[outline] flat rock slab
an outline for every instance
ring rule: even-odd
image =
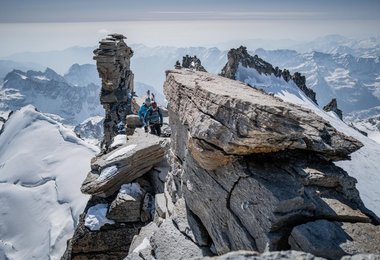
[[[330,159],[345,159],[351,153],[360,148],[362,144],[358,141],[337,131],[326,121],[310,110],[283,101],[262,91],[248,86],[240,82],[203,72],[198,72],[186,70],[168,70],[164,86],[165,94],[169,104],[169,115],[171,110],[178,114],[182,123],[189,126],[190,135],[194,138],[206,141],[222,149],[226,154],[243,155],[257,153],[270,153],[290,149],[299,149],[317,152]]]
[[[148,172],[153,166],[163,160],[166,152],[166,148],[168,140],[147,133],[143,133],[129,138],[126,144],[108,153],[96,158],[92,161],[91,169],[83,183],[81,189],[82,193],[106,197],[111,195],[120,189],[121,185],[132,181]]]
[[[333,222],[325,220],[319,220],[301,225],[294,228],[289,239],[289,243],[292,249],[309,252],[317,256],[325,257],[331,259],[339,259],[345,255],[364,254],[380,254],[380,227],[369,223],[359,223],[337,222]]]

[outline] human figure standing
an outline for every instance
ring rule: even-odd
[[[162,113],[160,109],[155,101],[154,100],[151,104],[151,106],[146,113],[144,118],[145,124],[149,125],[151,130],[151,134],[156,134],[154,135],[160,136],[161,134],[161,128],[163,124],[163,118]]]

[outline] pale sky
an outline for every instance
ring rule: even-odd
[[[118,32],[127,35],[129,43],[143,43],[150,46],[162,45],[183,46],[200,46],[233,40],[254,39],[258,38],[275,40],[286,39],[305,41],[329,34],[340,34],[351,37],[363,37],[380,35],[380,0],[320,0],[316,1],[294,0],[268,0],[264,1],[252,0],[194,0],[190,1],[172,0],[142,0],[138,1],[114,0],[0,0],[0,56],[6,56],[16,52],[64,49],[75,45],[80,46],[95,46],[100,39],[110,32]]]

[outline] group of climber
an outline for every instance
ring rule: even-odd
[[[140,119],[143,124],[145,131],[146,132],[148,132],[148,127],[150,128],[151,134],[156,134],[154,135],[160,136],[161,134],[161,128],[163,124],[163,117],[162,113],[155,100],[155,97],[153,93],[151,98],[150,96],[150,92],[148,92],[147,99],[146,97],[145,101],[140,108],[138,112],[138,115]]]

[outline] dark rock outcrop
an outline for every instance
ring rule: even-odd
[[[185,68],[186,69],[191,69],[191,70],[207,72],[205,68],[201,65],[201,62],[199,58],[196,57],[198,56],[191,56],[187,55],[183,57],[182,62],[182,66],[179,61],[176,62],[175,67],[177,69]]]
[[[343,116],[342,109],[341,111],[338,107],[336,98],[333,98],[327,105],[323,107],[323,110],[327,112],[333,111],[331,112],[333,112],[342,120],[343,120]]]
[[[131,100],[134,89],[133,80],[134,76],[130,68],[130,58],[132,57],[133,53],[132,49],[124,42],[125,36],[118,34],[111,34],[107,38],[100,41],[100,45],[98,49],[94,50],[94,60],[96,60],[97,65],[97,69],[102,80],[102,85],[100,97],[100,101],[105,110],[104,131],[104,138],[102,142],[102,150],[108,150],[114,136],[124,132],[124,128],[126,115],[131,114]]]
[[[282,70],[277,67],[274,68],[271,64],[258,57],[257,55],[251,56],[243,45],[238,48],[236,49],[231,49],[228,53],[228,59],[227,63],[222,70],[220,75],[232,79],[236,79],[236,75],[238,71],[239,65],[240,65],[246,68],[252,68],[258,71],[258,73],[268,75],[274,75],[277,77],[282,77],[287,83],[289,80],[293,80],[297,87],[307,95],[313,102],[317,104],[315,92],[311,89],[306,86],[306,80],[304,76],[297,72],[292,75],[290,74],[289,70]]]
[[[363,146],[360,142],[337,131],[327,122],[309,110],[288,103],[238,82],[201,72],[175,70],[168,71],[164,88],[169,104],[169,114],[172,133],[172,147],[173,159],[172,170],[168,177],[167,192],[174,204],[181,198],[185,199],[186,205],[206,229],[213,243],[211,250],[220,255],[234,250],[257,250],[261,252],[294,248],[288,239],[297,226],[322,219],[344,223],[366,223],[371,230],[377,230],[378,218],[364,206],[355,187],[356,180],[330,161],[348,159],[350,154]],[[375,239],[368,242],[373,254],[377,252]],[[301,247],[296,249],[308,252],[306,247]],[[357,253],[368,253],[359,249]],[[319,239],[329,238],[325,235]]]

